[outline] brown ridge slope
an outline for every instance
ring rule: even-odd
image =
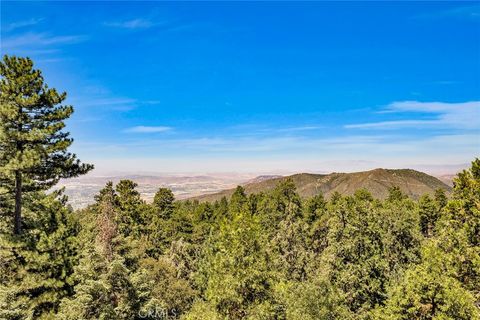
[[[374,197],[383,199],[387,197],[389,187],[397,186],[407,195],[415,199],[426,193],[433,194],[436,189],[441,188],[449,194],[452,188],[438,179],[425,173],[409,169],[375,169],[370,171],[350,173],[315,174],[305,173],[296,174],[286,177],[275,178],[253,183],[249,183],[244,186],[246,194],[264,192],[274,189],[278,182],[291,177],[297,188],[297,192],[303,197],[310,197],[317,194],[322,193],[327,197],[336,191],[343,195],[351,195],[357,190],[363,188],[371,192]],[[212,194],[207,194],[192,198],[201,201],[213,201],[221,199],[223,196],[230,197],[235,189],[230,189]]]

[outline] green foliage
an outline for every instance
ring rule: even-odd
[[[438,250],[434,244],[430,244],[423,249],[423,263],[411,266],[405,273],[401,282],[392,285],[390,295],[385,307],[376,311],[376,318],[383,319],[457,319],[461,320],[474,319],[480,319],[480,312],[478,308],[475,304],[475,299],[472,293],[465,289],[459,281],[454,276],[454,271],[451,266],[452,264],[451,257]]]
[[[33,62],[28,58],[21,58],[4,56],[3,60],[0,65],[0,193],[8,205],[5,209],[14,217],[15,233],[20,233],[22,226],[21,218],[22,192],[31,192],[48,189],[57,183],[60,178],[66,178],[84,174],[93,168],[93,165],[81,164],[74,154],[67,152],[67,148],[72,144],[73,140],[69,137],[69,133],[62,131],[65,126],[64,120],[68,119],[73,111],[73,106],[59,105],[66,99],[66,93],[60,93],[44,84],[44,80],[40,71],[33,68]],[[11,212],[13,200],[15,203],[15,213]]]
[[[131,282],[128,270],[119,258],[112,261],[105,264],[100,273],[95,274],[92,278],[83,278],[79,284],[75,287],[75,295],[70,299],[65,299],[62,303],[59,315],[60,319],[133,319],[139,311],[137,293]],[[96,267],[84,262],[83,268]]]
[[[275,314],[272,302],[272,293],[273,273],[270,271],[266,249],[266,237],[257,218],[248,214],[240,214],[234,216],[232,221],[221,221],[219,232],[207,241],[200,265],[200,270],[197,277],[200,287],[203,291],[206,302],[210,304],[224,317],[231,319],[254,319],[261,314]]]
[[[319,194],[307,200],[306,203],[304,213],[304,218],[306,222],[311,224],[319,219],[325,214],[327,202],[325,200],[322,194]]]
[[[228,212],[232,215],[237,215],[241,213],[246,211],[248,203],[247,197],[244,188],[238,185],[231,197],[228,209]]]
[[[160,217],[164,219],[167,219],[171,217],[174,207],[173,203],[174,203],[175,198],[172,191],[170,189],[164,188],[160,188],[154,196],[153,205],[157,212]]]
[[[405,266],[416,261],[419,244],[418,220],[414,217],[413,204],[408,200],[400,200],[404,197],[388,200],[383,204],[376,203],[369,197],[347,197],[337,201],[332,208],[334,214],[329,223],[328,245],[322,258],[325,259],[325,267],[328,271],[327,279],[341,291],[347,305],[350,310],[361,317],[376,305],[383,304],[386,298],[386,287],[389,281]]]
[[[178,268],[172,260],[168,257],[164,256],[157,260],[153,259],[144,259],[139,270],[133,277],[136,287],[140,287],[141,296],[143,300],[141,304],[143,308],[144,313],[147,313],[149,308],[162,309],[166,311],[169,316],[173,317],[182,314],[189,309],[196,295],[196,291],[191,286],[188,280],[178,276]],[[143,289],[137,284],[143,283]]]
[[[141,200],[139,192],[136,190],[137,184],[130,180],[121,180],[117,185],[115,189],[118,196],[118,213],[116,217],[118,228],[118,232],[122,234],[126,237],[130,236],[139,237],[141,232],[139,228],[143,225],[142,218],[142,210],[143,200]]]
[[[270,232],[274,231],[281,221],[289,216],[296,217],[302,215],[301,204],[301,200],[296,190],[295,183],[290,179],[280,181],[276,187],[271,193],[260,198],[258,206],[258,213],[261,218],[262,225]]]
[[[406,195],[402,193],[401,189],[397,186],[395,186],[389,189],[389,194],[387,200],[390,202],[400,201],[408,197]]]
[[[35,317],[67,319],[155,319],[169,317],[175,319],[479,319],[480,253],[478,243],[478,177],[472,169],[459,175],[452,200],[439,191],[434,197],[424,196],[417,201],[409,199],[394,187],[388,200],[378,200],[365,190],[359,190],[352,196],[333,195],[328,201],[321,195],[302,200],[291,181],[286,180],[270,192],[246,196],[240,186],[230,200],[224,199],[213,204],[194,201],[175,202],[172,192],[161,188],[150,206],[142,200],[133,181],[124,180],[115,185],[108,183],[95,198],[96,203],[73,216],[59,200],[41,195],[26,197],[25,235],[2,238],[2,265],[7,266],[0,291],[3,316],[8,319]],[[1,225],[8,231],[8,224]]]
[[[78,243],[77,234],[79,226],[74,214],[66,209],[64,199],[57,200],[60,193],[55,193],[47,197],[39,193],[35,195],[25,213],[24,233],[20,235],[11,235],[4,229],[0,235],[0,263],[1,267],[0,280],[0,318],[5,319],[44,318],[52,317],[58,309],[61,299],[73,293],[74,282],[72,278],[73,268],[78,262],[78,254],[77,249]]]
[[[344,301],[341,297],[341,292],[329,283],[315,278],[314,280],[301,282],[293,281],[278,284],[276,287],[276,294],[281,304],[285,311],[285,318],[291,320],[305,320],[328,319],[353,319],[352,315],[346,306]]]
[[[272,263],[276,270],[280,272],[284,279],[302,281],[306,279],[309,264],[312,260],[313,254],[309,245],[309,225],[301,219],[292,216],[288,216],[278,224],[276,231],[274,232],[269,244],[269,248],[272,255]]]
[[[122,180],[115,186],[110,182],[96,195],[94,204],[75,213],[70,210],[60,190],[46,195],[42,190],[51,186],[60,178],[84,173],[92,167],[80,164],[66,149],[72,141],[62,129],[73,108],[59,105],[65,97],[43,84],[43,79],[30,60],[6,57],[0,65],[2,78],[0,82],[0,319],[263,319],[480,319],[480,159],[473,160],[471,168],[460,173],[456,179],[452,198],[448,199],[441,189],[432,196],[422,196],[418,201],[407,198],[398,187],[391,188],[387,200],[379,200],[366,190],[357,190],[351,197],[335,193],[327,200],[320,194],[303,200],[296,190],[294,180],[282,179],[271,191],[247,195],[242,187],[237,188],[230,199],[224,198],[214,203],[191,201],[176,201],[171,190],[160,187],[151,205],[142,200],[133,180]],[[20,202],[23,207],[23,233],[11,229],[12,212],[17,213]]]

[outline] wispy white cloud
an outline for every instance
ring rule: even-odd
[[[149,19],[142,18],[138,18],[136,19],[126,20],[120,21],[116,21],[104,22],[104,25],[108,27],[120,28],[127,29],[143,29],[150,28],[157,25],[165,23],[153,21]]]
[[[433,81],[426,84],[441,85],[455,85],[460,83],[459,81],[449,80],[436,80],[438,81]]]
[[[44,57],[48,57],[51,59],[60,59],[59,54],[65,46],[77,44],[85,41],[89,38],[84,35],[53,35],[46,33],[29,32],[27,33],[17,34],[15,35],[3,36],[0,47],[2,53],[25,55],[36,57],[38,61],[39,56]]]
[[[71,59],[65,58],[43,58],[41,59],[36,59],[36,61],[35,62],[39,64],[57,63],[62,61],[66,61]]]
[[[278,132],[294,132],[307,131],[316,130],[322,128],[321,126],[298,126],[296,127],[290,127],[277,129]]]
[[[266,135],[288,133],[295,134],[299,134],[303,132],[312,132],[324,128],[324,126],[313,124],[299,124],[292,126],[280,126],[282,125],[273,126],[257,123],[245,123],[241,124],[237,124],[229,127],[229,133],[236,132],[240,132],[241,135],[245,135],[245,132],[247,132],[251,135]]]
[[[87,99],[81,98],[72,98],[69,102],[77,106],[91,108],[104,108],[109,110],[122,111],[129,111],[134,109],[138,106],[137,100],[129,98],[121,97],[116,97],[105,93],[103,97],[96,97]]]
[[[145,106],[155,105],[161,102],[154,100],[141,100],[122,95],[112,91],[107,87],[97,82],[91,82],[81,85],[77,83],[75,90],[69,91],[69,97],[67,102],[79,108],[86,112],[86,114],[91,114],[95,117],[110,111],[126,112]]]
[[[378,113],[398,114],[399,113],[420,113],[429,115],[432,119],[422,119],[392,120],[345,125],[345,128],[370,129],[395,129],[409,127],[416,127],[420,128],[429,127],[452,128],[461,129],[480,129],[480,101],[474,101],[459,103],[431,102],[406,101],[400,102],[393,102]]]
[[[477,19],[480,18],[480,5],[476,4],[478,5],[468,6],[464,6],[455,8],[449,11],[445,11],[445,15],[454,16],[459,16],[464,17],[473,18]]]
[[[176,153],[191,152],[225,154],[262,153],[268,154],[272,152],[277,153],[288,152],[330,150],[346,150],[361,149],[365,147],[381,143],[387,137],[369,136],[351,136],[335,138],[326,138],[284,137],[230,137],[209,136],[205,137],[192,138],[156,139],[143,139],[127,142],[123,141],[115,146],[120,148],[122,146],[127,150],[136,150],[143,154],[150,154],[160,150]],[[162,132],[173,130],[171,127],[153,127],[139,126],[126,129],[124,132],[135,132],[139,133]]]
[[[288,137],[250,139],[248,138],[209,137],[186,139],[141,139],[118,143],[95,143],[87,145],[77,145],[79,153],[101,160],[114,159],[114,166],[121,166],[121,163],[130,163],[125,167],[135,171],[141,161],[143,169],[156,170],[160,167],[167,171],[230,171],[289,170],[297,172],[302,171],[352,171],[378,167],[407,167],[411,164],[435,164],[464,163],[470,161],[479,151],[480,136],[473,134],[454,134],[420,138],[382,135],[369,136],[353,135],[343,137],[323,138]],[[131,160],[136,155],[141,155],[142,159]],[[119,169],[119,167],[112,168],[112,160],[109,169]]]
[[[128,128],[124,130],[124,132],[133,133],[157,133],[164,132],[172,130],[172,128],[167,126],[133,126],[135,127]]]
[[[429,19],[452,18],[475,19],[480,19],[480,5],[476,4],[472,5],[462,6],[452,8],[445,10],[435,11],[415,16],[414,19]]]
[[[156,105],[161,104],[161,101],[159,100],[145,100],[147,101],[142,101],[142,104],[149,105]]]
[[[33,18],[31,19],[13,22],[5,25],[5,26],[1,27],[4,32],[9,32],[17,29],[26,27],[36,25],[45,19],[43,18]]]
[[[480,107],[480,101],[474,101],[459,103],[432,102],[407,101],[403,101],[399,102],[394,102],[390,104],[386,107],[386,111],[397,112],[402,112],[406,111],[415,112],[438,112],[436,113],[451,112],[457,110],[462,112]]]
[[[85,105],[90,106],[112,106],[125,105],[129,105],[133,104],[137,101],[136,100],[128,98],[122,98],[115,97],[111,98],[102,98],[90,100],[86,102],[85,101]]]
[[[7,37],[2,40],[2,49],[13,49],[34,48],[50,46],[54,45],[73,44],[85,41],[87,37],[83,35],[73,35],[53,36],[46,33],[40,33],[30,32],[19,35]]]
[[[421,127],[436,124],[437,120],[400,120],[396,121],[385,121],[366,123],[357,124],[345,125],[345,128],[354,129],[395,129],[407,127]]]
[[[153,28],[160,28],[164,31],[179,31],[191,28],[193,26],[190,24],[181,23],[178,21],[172,21],[149,17],[150,18],[138,18],[126,20],[108,21],[103,22],[104,26],[111,28],[121,29],[134,31],[137,30],[141,30]]]

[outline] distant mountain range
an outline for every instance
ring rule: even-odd
[[[236,185],[243,185],[248,193],[254,193],[273,189],[280,180],[288,178],[287,176],[273,175],[257,175],[253,173],[208,173],[199,175],[179,174],[157,174],[153,173],[133,174],[126,174],[119,173],[99,176],[91,174],[81,177],[63,180],[55,188],[65,187],[65,193],[69,198],[69,203],[75,208],[82,208],[92,203],[95,196],[108,180],[117,183],[122,179],[130,179],[138,183],[138,190],[147,202],[151,202],[156,191],[161,187],[171,188],[178,200],[189,199],[197,199],[201,201],[217,200],[224,196],[230,197]],[[345,194],[351,194],[359,188],[366,188],[375,196],[382,198],[386,196],[389,187],[397,185],[408,195],[415,198],[425,193],[431,193],[437,188],[442,188],[450,192],[454,175],[449,174],[437,175],[438,179],[425,173],[408,169],[395,170],[387,169],[376,169],[370,171],[351,173],[341,173],[319,174],[302,173],[289,176],[293,179],[301,196],[305,197],[314,195],[321,192],[327,197],[335,191]]]
[[[371,192],[373,196],[382,199],[388,197],[388,189],[394,186],[398,186],[404,193],[413,198],[417,198],[426,193],[433,194],[435,190],[439,188],[444,189],[447,193],[451,193],[451,187],[437,178],[436,178],[425,173],[410,169],[375,169],[369,171],[350,173],[342,173],[320,174],[301,173],[283,177],[275,176],[261,176],[251,180],[244,185],[245,191],[249,194],[272,190],[282,180],[291,178],[295,184],[299,193],[303,197],[309,197],[321,193],[328,197],[334,192],[338,192],[343,195],[351,195],[357,190],[363,188]],[[198,196],[191,198],[203,201],[213,201],[221,199],[223,196],[230,197],[235,189],[229,189],[220,192]]]

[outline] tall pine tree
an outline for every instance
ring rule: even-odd
[[[64,120],[70,117],[73,111],[73,106],[60,105],[66,99],[66,93],[59,93],[45,84],[41,71],[34,69],[32,60],[25,58],[4,56],[3,60],[0,64],[0,191],[6,199],[5,203],[12,203],[13,208],[8,209],[14,218],[14,234],[20,234],[22,230],[22,220],[21,215],[23,194],[40,190],[46,190],[53,186],[61,178],[73,177],[84,174],[93,169],[92,165],[80,163],[74,154],[67,152],[67,148],[72,144],[73,140],[69,137],[69,133],[61,130],[65,127]]]

